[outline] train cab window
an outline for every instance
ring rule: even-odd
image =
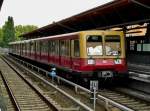
[[[96,35],[90,35],[86,37],[86,41],[87,51],[87,55],[94,56],[99,55],[103,55],[102,41],[102,36]]]
[[[121,55],[121,46],[120,41],[121,43],[120,38],[120,36],[118,35],[109,35],[105,36],[105,51],[107,52],[105,52],[107,56],[112,56]]]
[[[80,55],[80,47],[79,40],[74,40],[74,55],[75,57],[79,57]]]

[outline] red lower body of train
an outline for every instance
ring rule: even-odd
[[[105,78],[108,77],[126,77],[127,75],[127,66],[126,59],[119,59],[120,61],[120,63],[116,64],[114,58],[95,58],[94,60],[94,64],[88,64],[88,59],[82,58],[74,58],[62,56],[52,56],[47,54],[41,53],[42,54],[32,53],[25,53],[21,55],[19,55],[19,56],[36,61],[37,62],[43,63],[52,66],[50,67],[55,67],[59,69],[63,70],[67,72],[71,72],[72,75],[80,75],[80,77],[90,78],[91,77]]]

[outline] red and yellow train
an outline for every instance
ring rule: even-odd
[[[125,38],[123,32],[115,31],[105,31],[93,30],[91,31],[83,31],[72,33],[46,37],[27,40],[13,42],[9,43],[10,47],[10,53],[16,55],[26,58],[31,59],[38,62],[50,65],[59,69],[66,71],[71,72],[70,74],[79,75],[82,77],[91,77],[104,78],[117,77],[126,75],[127,71],[127,67],[125,53]]]

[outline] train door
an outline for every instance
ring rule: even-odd
[[[81,64],[80,63],[80,44],[79,39],[74,39],[76,40],[71,40],[71,63],[72,69],[78,70]]]
[[[69,52],[69,59],[70,57],[69,65],[71,69],[72,67],[72,62],[71,49],[71,40],[69,40],[69,45],[68,43],[69,47],[69,50],[68,48]]]
[[[65,59],[64,63],[65,61],[65,66],[71,68],[71,67],[70,64],[71,66],[71,62],[70,49],[70,40],[65,40]]]
[[[73,65],[73,61],[74,49],[74,40],[70,40],[70,65],[71,69]]]

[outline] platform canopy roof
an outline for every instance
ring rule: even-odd
[[[97,7],[79,14],[62,20],[57,22],[53,22],[53,23],[46,26],[40,28],[31,32],[21,35],[23,37],[27,38],[34,37],[38,37],[54,35],[67,33],[85,30],[96,29],[106,29],[114,27],[123,27],[127,25],[137,24],[141,24],[146,22],[150,22],[150,0],[115,0],[113,1],[108,3]]]
[[[0,11],[1,9],[1,5],[2,7],[3,0],[0,0]]]

